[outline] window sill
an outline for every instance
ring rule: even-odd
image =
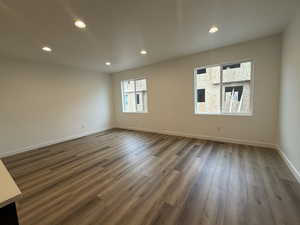
[[[199,116],[203,115],[212,116],[231,116],[246,117],[252,117],[253,115],[253,113],[194,113],[194,115]]]

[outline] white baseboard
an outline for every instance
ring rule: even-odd
[[[66,137],[60,138],[53,140],[37,144],[29,146],[27,146],[14,150],[6,152],[0,153],[0,158],[1,158],[13,155],[20,153],[29,151],[45,147],[60,143],[72,140],[83,137],[91,135],[97,133],[102,132],[106,130],[112,129],[112,127],[108,127],[106,128],[100,129],[86,132],[79,134],[74,135]]]
[[[272,143],[261,142],[246,140],[237,139],[222,137],[218,137],[202,135],[198,135],[181,132],[165,130],[154,130],[142,128],[132,127],[125,127],[119,126],[116,128],[132,130],[149,132],[162,134],[178,136],[193,138],[197,138],[198,139],[215,141],[229,143],[241,144],[246,145],[258,147],[277,149],[277,145]]]
[[[286,154],[281,150],[280,146],[277,146],[277,149],[280,155],[285,162],[292,173],[298,182],[299,184],[300,182],[300,173],[288,158]]]

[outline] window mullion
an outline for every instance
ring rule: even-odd
[[[122,99],[122,108],[123,112],[125,112],[125,108],[124,103],[125,105],[124,92],[124,86],[123,88],[124,85],[122,80],[121,85]]]
[[[220,113],[222,113],[223,98],[223,90],[222,92],[223,88],[223,67],[221,64],[220,69]]]
[[[136,80],[134,80],[134,98],[135,108],[135,112],[137,112],[137,107],[136,96],[137,98],[136,93]]]

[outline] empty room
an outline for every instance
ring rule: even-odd
[[[0,38],[0,225],[300,225],[300,0],[108,0],[25,0],[0,0],[1,33]]]

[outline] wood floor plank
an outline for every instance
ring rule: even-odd
[[[5,158],[4,161],[23,193],[23,197],[16,204],[21,225],[207,225],[300,225],[300,186],[276,151],[269,149],[201,140],[144,132],[116,129],[104,132]]]

